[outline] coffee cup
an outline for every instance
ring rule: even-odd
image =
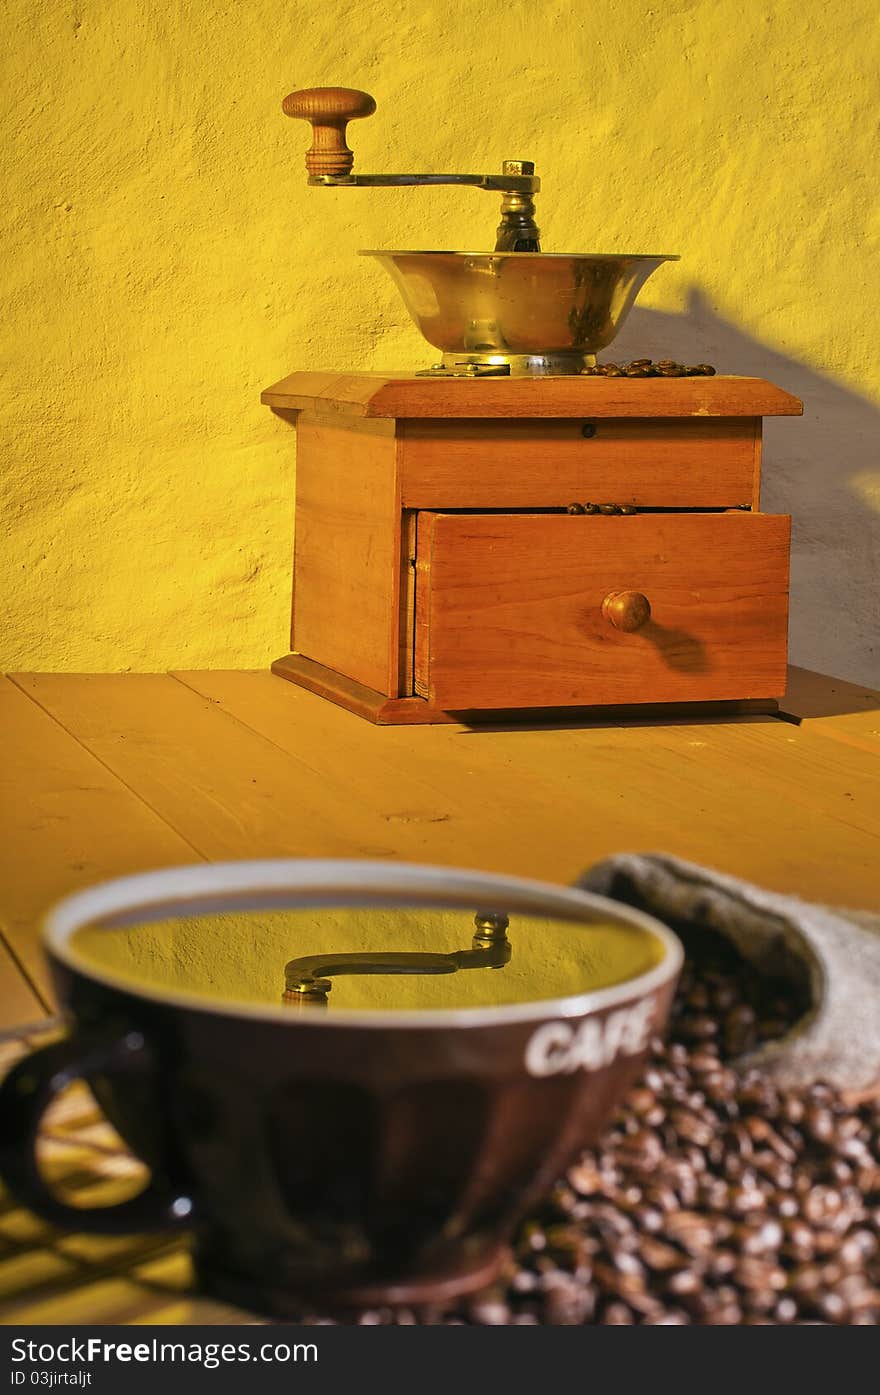
[[[174,868],[120,879],[81,891],[51,909],[44,926],[44,944],[68,1034],[19,1061],[0,1087],[0,1173],[17,1199],[59,1228],[108,1234],[191,1230],[195,1271],[202,1290],[258,1312],[296,1318],[305,1303],[370,1305],[443,1301],[492,1281],[519,1219],[601,1130],[665,1023],[683,957],[677,937],[649,915],[577,889],[457,869],[376,862],[278,860]],[[58,1198],[39,1171],[37,1145],[42,1115],[73,1080],[84,1080],[128,1147],[151,1171],[141,1193],[114,1206],[81,1208]]]

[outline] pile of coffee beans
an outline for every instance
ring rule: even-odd
[[[581,375],[614,377],[623,376],[636,378],[653,377],[712,376],[717,372],[714,366],[707,364],[701,364],[694,366],[687,366],[671,359],[663,359],[655,362],[648,358],[639,358],[627,364],[605,363],[581,369]]]
[[[495,1286],[444,1311],[370,1311],[353,1318],[363,1323],[579,1324],[809,1324],[880,1325],[880,1102],[849,1108],[835,1091],[821,1083],[801,1091],[779,1089],[756,1069],[737,1073],[728,1062],[762,1042],[782,1035],[806,1007],[799,993],[757,975],[725,942],[704,931],[698,958],[690,952],[680,984],[667,1041],[655,1041],[647,1070],[628,1095],[598,1147],[584,1154],[519,1231],[510,1268]]]

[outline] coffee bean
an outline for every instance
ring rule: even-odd
[[[643,1238],[640,1248],[641,1256],[650,1269],[662,1273],[682,1266],[683,1258],[680,1250],[664,1241],[649,1236]]]
[[[818,1186],[811,1189],[805,1200],[803,1210],[806,1220],[816,1225],[826,1223],[838,1213],[842,1205],[840,1193],[831,1188]]]
[[[792,1164],[797,1161],[798,1154],[797,1149],[785,1140],[781,1134],[769,1126],[765,1136],[769,1148],[785,1163]]]
[[[546,1247],[547,1241],[542,1225],[532,1220],[524,1226],[519,1239],[518,1251],[526,1255],[542,1252]]]
[[[743,1224],[737,1228],[737,1238],[744,1254],[759,1256],[776,1253],[783,1242],[784,1232],[778,1221],[770,1218],[751,1224]]]
[[[817,1256],[827,1256],[836,1254],[840,1244],[839,1236],[833,1227],[814,1231],[814,1248]]]
[[[704,1012],[710,1008],[711,1004],[709,986],[703,982],[695,981],[689,985],[687,992],[687,1006],[689,1011]],[[693,1058],[691,1058],[691,1069],[693,1069]]]
[[[679,1211],[667,1218],[664,1227],[664,1234],[676,1242],[690,1254],[694,1255],[709,1251],[713,1242],[712,1228],[705,1217],[695,1212]]]
[[[747,1184],[739,1186],[732,1190],[730,1197],[730,1205],[733,1212],[742,1214],[763,1209],[765,1198],[764,1192],[756,1186]]]
[[[844,1323],[847,1319],[849,1310],[845,1299],[840,1295],[832,1291],[822,1293],[818,1300],[817,1306],[820,1313],[828,1322],[839,1324]]]
[[[716,1106],[733,1104],[736,1086],[736,1077],[732,1071],[721,1068],[705,1079],[701,1080],[701,1084],[708,1097]]]
[[[844,1139],[859,1137],[865,1142],[870,1132],[857,1115],[852,1115],[838,1119],[836,1129],[837,1138]]]
[[[625,1304],[618,1302],[611,1302],[605,1309],[599,1320],[602,1325],[633,1325],[634,1319],[632,1311]]]
[[[796,1095],[789,1094],[784,1099],[782,1103],[782,1113],[785,1120],[790,1123],[795,1124],[799,1124],[804,1117],[805,1109],[805,1105],[803,1099]]]
[[[871,1151],[861,1139],[852,1138],[840,1142],[838,1139],[836,1150],[844,1159],[849,1160],[861,1167],[868,1167],[872,1165],[873,1160]]]
[[[681,1269],[672,1274],[665,1283],[666,1291],[679,1297],[699,1293],[702,1287],[701,1276],[694,1269]]]
[[[705,1147],[711,1142],[714,1135],[713,1127],[706,1119],[702,1119],[696,1114],[680,1109],[674,1109],[670,1115],[670,1122],[680,1138],[699,1147]]]
[[[746,1003],[740,1003],[727,1014],[724,1020],[724,1042],[726,1055],[735,1057],[743,1054],[754,1046],[756,1039],[755,1027],[756,1021],[754,1010]]]
[[[643,1085],[632,1088],[626,1098],[626,1103],[629,1109],[637,1115],[644,1115],[656,1105],[657,1099],[655,1092]]]
[[[641,1206],[633,1212],[634,1219],[640,1230],[648,1235],[651,1235],[662,1229],[663,1216],[661,1211],[648,1206]]]
[[[744,1256],[738,1263],[735,1273],[736,1282],[744,1289],[761,1291],[785,1289],[787,1282],[787,1272],[780,1266],[754,1256]]]
[[[479,1325],[505,1325],[510,1321],[511,1311],[507,1304],[499,1293],[491,1289],[476,1295],[470,1302],[468,1312],[473,1322]]]
[[[601,1186],[601,1176],[595,1166],[583,1161],[581,1164],[571,1169],[567,1175],[569,1181],[576,1192],[584,1196],[590,1196],[599,1191]]]
[[[700,1042],[713,1038],[718,1034],[719,1026],[717,1019],[708,1015],[701,1014],[689,1019],[681,1028],[681,1034],[686,1041]]]
[[[773,1317],[776,1323],[785,1324],[794,1322],[798,1315],[798,1306],[795,1300],[789,1296],[784,1296],[778,1300],[773,1311]]]

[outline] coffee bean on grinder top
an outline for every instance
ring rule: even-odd
[[[640,358],[623,365],[611,362],[586,367],[580,371],[582,376],[598,376],[613,377],[626,376],[631,378],[654,377],[714,376],[716,372],[715,366],[705,363],[692,366],[687,366],[674,360],[664,359],[655,362],[648,358]]]

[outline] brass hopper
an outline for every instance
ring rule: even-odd
[[[377,103],[367,92],[338,88],[319,88],[291,93],[283,102],[285,114],[310,121],[315,138],[306,158],[309,184],[333,187],[379,187],[453,184],[470,186],[502,193],[501,218],[493,251],[369,250],[361,254],[376,257],[392,276],[417,327],[430,344],[441,351],[441,362],[426,372],[465,376],[575,374],[594,363],[596,352],[613,341],[647,278],[661,263],[679,258],[668,255],[542,253],[533,197],[541,186],[531,161],[504,160],[500,174],[352,174],[354,156],[345,141],[348,121],[372,115]]]

